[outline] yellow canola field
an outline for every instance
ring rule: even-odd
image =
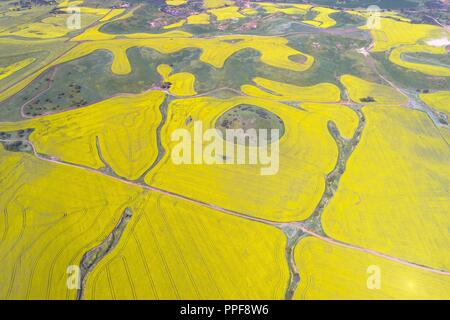
[[[112,9],[103,17],[98,21],[103,22],[105,22],[111,20],[115,18],[119,15],[123,14],[125,11],[125,9]]]
[[[351,109],[337,105],[303,104],[304,111],[273,101],[247,97],[236,97],[223,100],[210,97],[175,100],[169,105],[167,121],[161,131],[161,142],[166,151],[165,156],[145,178],[145,183],[185,196],[257,217],[280,221],[302,220],[309,216],[318,202],[324,190],[324,176],[334,168],[338,153],[337,146],[327,128],[328,120],[334,121],[341,132],[348,138],[352,136],[357,124],[357,116]],[[215,127],[215,122],[225,111],[242,104],[254,105],[265,109],[279,116],[285,124],[285,132],[279,143],[279,171],[272,175],[261,175],[261,168],[266,168],[270,165],[256,164],[205,164],[201,165],[191,164],[175,164],[171,156],[172,151],[180,142],[171,140],[171,136],[174,131],[181,128],[188,130],[192,136],[196,120],[202,122],[203,131]],[[219,139],[221,143],[230,146],[230,143]],[[204,141],[203,148],[210,144]],[[222,155],[215,155],[221,159]]]
[[[450,91],[441,91],[437,92],[424,94],[420,94],[420,99],[430,107],[436,111],[444,113],[448,116],[450,116],[450,107],[449,103],[450,99]],[[450,130],[445,126],[437,126],[443,138],[450,144]]]
[[[324,211],[322,219],[325,232],[329,236],[342,241],[381,252],[411,262],[443,270],[450,271],[450,257],[448,249],[450,238],[448,228],[450,224],[448,190],[450,179],[450,169],[448,165],[450,151],[439,131],[425,113],[395,106],[363,107],[366,118],[366,125],[360,143],[350,158],[336,194]]]
[[[204,13],[200,14],[198,14],[189,16],[187,19],[187,24],[197,25],[208,24],[210,23],[210,17],[208,14]]]
[[[241,91],[249,96],[280,101],[293,101],[316,102],[336,102],[340,101],[340,91],[338,87],[330,83],[322,83],[308,87],[302,87],[257,77],[252,80],[258,86],[246,85],[241,86]]]
[[[229,0],[203,0],[203,7],[207,9],[218,8],[228,5],[230,6],[235,4],[235,1]]]
[[[258,13],[258,11],[254,8],[245,8],[240,10],[241,13],[247,15],[254,15]]]
[[[355,102],[360,103],[362,98],[372,97],[376,100],[369,103],[372,105],[398,105],[407,103],[407,98],[393,88],[388,86],[379,84],[374,82],[370,82],[357,77],[352,75],[343,75],[340,79],[341,83],[345,86],[351,100]]]
[[[230,7],[226,7],[213,9],[208,10],[208,13],[209,12],[215,16],[218,21],[220,21],[232,19],[236,19],[245,18],[245,16],[238,12],[239,8],[240,7],[234,6],[228,6]]]
[[[103,241],[115,226],[126,206],[130,206],[141,190],[134,187],[104,176],[68,166],[48,163],[34,158],[30,154],[7,152],[0,146],[0,165],[2,169],[0,173],[0,206],[1,210],[0,221],[0,258],[2,269],[0,273],[0,299],[75,299],[76,290],[69,290],[66,284],[68,279],[67,268],[72,265],[79,265],[83,254]]]
[[[169,25],[164,26],[163,29],[168,29],[177,28],[182,26],[186,23],[186,19],[183,19],[179,21]]]
[[[409,62],[402,59],[402,54],[411,53],[421,52],[433,54],[442,55],[448,54],[445,47],[439,47],[424,45],[409,45],[396,48],[392,50],[389,56],[390,61],[405,68],[411,69],[428,75],[437,76],[441,76],[450,77],[450,68],[443,66],[433,65],[422,63]]]
[[[278,4],[270,3],[266,3],[262,2],[260,3],[254,3],[257,5],[263,8],[265,12],[269,14],[276,13],[282,13],[290,15],[298,15],[305,14],[307,11],[311,6],[309,5],[296,5],[292,4],[292,5],[277,3]]]
[[[440,112],[447,113],[445,114],[450,115],[450,91],[441,91],[437,92],[424,94],[420,94],[420,99],[426,103],[427,105],[436,110]]]
[[[307,20],[301,21],[304,23],[313,25],[317,27],[324,28],[329,28],[335,25],[336,21],[330,17],[330,14],[335,13],[340,11],[323,7],[316,7],[310,10],[317,13],[318,11],[318,15],[312,20]]]
[[[61,8],[73,6],[79,6],[83,4],[84,0],[63,0],[58,2],[58,8]]]
[[[166,4],[173,6],[179,6],[187,3],[187,0],[166,0]]]
[[[379,52],[386,51],[394,47],[407,44],[414,44],[421,40],[429,38],[439,37],[446,32],[444,29],[437,26],[422,24],[414,24],[402,21],[398,21],[388,18],[381,18],[380,25],[380,29],[374,29],[370,30],[374,43],[372,50],[374,52]],[[366,25],[360,29],[367,29]]]
[[[287,265],[284,259],[285,238],[282,232],[273,227],[224,214],[186,201],[150,193],[144,200],[129,223],[117,247],[101,261],[87,279],[85,298],[92,299],[283,299],[289,276]]]
[[[77,7],[79,8],[82,15],[87,14],[93,14],[98,15],[103,17],[99,20],[101,22],[105,22],[111,20],[126,11],[125,9],[115,9],[103,8],[81,7]],[[68,8],[62,8],[59,10],[69,13],[71,13],[70,7]]]
[[[335,122],[335,123],[338,128],[340,133],[343,137],[347,139],[351,139],[357,127],[358,123],[358,119],[356,113],[349,108],[341,105],[313,103],[303,103],[301,106],[309,115],[306,117],[309,118],[311,114],[314,117],[319,117],[325,119],[329,119],[325,122],[331,121]],[[332,168],[330,167],[325,170],[328,173]],[[331,137],[332,136],[328,133],[328,129],[326,129],[327,135]],[[311,124],[307,123],[306,126],[308,126]],[[319,133],[318,136],[322,135],[322,133]],[[322,128],[318,128],[320,132]]]
[[[265,7],[284,8],[296,8],[304,10],[307,10],[311,8],[312,6],[313,5],[305,4],[285,3],[277,2],[279,3],[265,2],[250,2],[252,5]]]
[[[293,299],[331,299],[335,300],[352,299],[450,299],[450,277],[404,265],[374,255],[328,243],[320,239],[308,237],[300,241],[295,250],[295,258],[300,274],[300,282]],[[380,289],[371,289],[376,282],[374,275],[379,270]]]
[[[162,76],[164,82],[170,82],[171,86],[169,90],[170,93],[176,96],[191,96],[197,94],[194,87],[195,83],[195,76],[190,73],[184,72],[172,74],[172,68],[168,65],[164,64],[158,66],[157,69],[158,73]]]
[[[35,147],[37,152],[57,158],[64,161],[94,168],[103,168],[107,163],[117,175],[133,180],[140,177],[150,166],[157,157],[156,130],[161,120],[159,108],[164,99],[164,94],[159,91],[151,91],[136,95],[126,95],[105,100],[87,107],[32,119],[16,123],[0,123],[0,130],[15,130],[29,128],[36,128],[30,136],[30,140]]]
[[[438,127],[439,130],[443,138],[447,143],[448,144],[450,144],[450,130],[448,128],[440,126],[441,127]]]
[[[2,67],[0,67],[0,80],[1,80],[24,68],[29,65],[35,61],[35,58],[27,58],[22,60],[21,60],[8,66]]]

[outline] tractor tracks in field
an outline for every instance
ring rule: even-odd
[[[322,212],[337,190],[339,181],[345,170],[345,164],[358,144],[365,124],[365,118],[359,106],[355,105],[352,109],[358,114],[359,123],[352,138],[348,140],[340,136],[339,132],[332,122],[328,122],[328,127],[339,148],[338,160],[334,168],[326,177],[326,186],[322,197],[312,215],[307,220],[287,222],[280,222],[256,217],[243,213],[225,208],[180,194],[149,185],[139,181],[132,181],[117,176],[103,170],[64,161],[52,156],[38,153],[31,141],[25,141],[33,151],[29,152],[37,159],[57,165],[61,165],[91,172],[133,186],[205,207],[214,211],[274,227],[282,231],[286,237],[285,256],[289,272],[289,280],[285,294],[285,299],[292,299],[301,277],[294,257],[296,244],[302,239],[309,236],[317,238],[334,245],[373,255],[407,266],[442,275],[450,276],[450,271],[442,270],[411,262],[370,249],[347,243],[334,239],[326,235],[322,228],[321,219]],[[112,250],[119,240],[121,233],[117,234],[118,230],[124,227],[123,216],[121,220],[104,242],[87,253],[89,257],[94,257],[93,252],[102,251],[104,255],[95,255],[95,257],[102,257]],[[86,275],[100,260],[100,258],[90,259],[91,263],[85,263],[89,260],[85,256],[81,262],[85,264],[84,271],[84,280]],[[82,292],[77,296],[82,298]]]

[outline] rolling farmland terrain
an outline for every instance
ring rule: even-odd
[[[215,0],[7,0],[0,2],[0,266],[0,300],[9,299],[200,299],[277,299],[450,299],[450,18],[448,1],[392,0],[297,1]],[[249,132],[262,133],[254,142]],[[244,135],[228,136],[231,131]]]

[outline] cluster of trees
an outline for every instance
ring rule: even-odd
[[[374,102],[376,101],[373,97],[369,96],[363,98],[361,98],[360,101],[363,102]]]

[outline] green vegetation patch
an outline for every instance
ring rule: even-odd
[[[115,75],[111,73],[112,54],[105,51],[99,51],[87,56],[49,69],[18,94],[1,104],[2,110],[9,110],[8,119],[15,120],[20,116],[19,112],[21,108],[25,117],[32,117],[49,113],[58,112],[73,108],[81,107],[106,98],[120,92],[135,93],[145,90],[157,79],[156,72],[152,71],[148,63],[139,63],[143,60],[136,57],[132,62],[133,71],[130,75],[124,76]],[[130,56],[138,55],[137,50],[130,50]]]
[[[145,4],[138,8],[131,17],[111,22],[101,28],[101,32],[113,34],[122,34],[146,32],[149,33],[159,33],[168,31],[168,29],[164,29],[163,27],[177,22],[182,19],[186,18],[190,15],[196,13],[200,13],[201,3],[194,3],[187,6],[178,6],[172,10],[176,11],[176,15],[172,11],[168,10],[164,0],[153,0],[151,4]]]
[[[448,68],[450,68],[450,55],[446,54],[441,55],[428,53],[424,52],[417,52],[415,53],[405,53],[401,54],[401,59],[408,62],[438,66]]]
[[[270,70],[264,67],[259,70],[259,76],[265,78],[277,81],[292,83],[301,86],[308,86],[326,82],[333,83],[341,88],[340,76],[348,73],[350,69],[353,74],[370,81],[374,81],[378,78],[365,60],[363,55],[357,52],[357,49],[368,45],[369,41],[361,30],[356,30],[341,35],[337,34],[330,34],[326,31],[309,35],[294,35],[287,37],[289,40],[289,46],[314,57],[315,61],[311,68],[301,73],[285,70],[281,76],[280,71],[274,70]]]
[[[357,27],[365,25],[367,23],[367,19],[366,19],[362,17],[344,12],[336,12],[331,14],[330,13],[330,17],[336,21],[336,26],[335,24],[334,28],[343,27],[349,27],[347,26]]]
[[[192,57],[199,54],[191,50],[187,50],[171,55],[160,54],[153,50],[145,48],[132,48],[126,51],[132,67],[132,72],[127,75],[116,75],[111,72],[112,54],[107,51],[98,51],[86,56],[49,69],[19,93],[0,104],[1,120],[15,121],[21,119],[21,109],[25,117],[33,117],[45,114],[54,113],[85,106],[105,99],[120,93],[139,93],[149,89],[160,81],[160,77],[156,70],[156,66],[163,63],[174,64],[174,72],[184,69],[183,65],[190,63]]]
[[[223,136],[227,138],[226,131],[228,129],[242,129],[246,132],[251,129],[255,129],[257,133],[261,129],[267,129],[268,131],[267,142],[271,143],[270,129],[279,129],[279,137],[283,136],[285,132],[285,128],[284,123],[280,117],[269,111],[263,108],[252,105],[245,104],[241,104],[234,107],[222,114],[217,120],[215,124],[216,129],[220,130]],[[234,143],[236,143],[236,141],[233,136]],[[245,140],[246,144],[249,141]]]
[[[415,91],[432,90],[447,90],[450,86],[450,78],[446,77],[430,76],[410,69],[404,68],[393,63],[389,59],[387,53],[372,53],[371,56],[374,57],[377,62],[377,67],[382,74],[386,75],[388,79],[392,80],[401,87]]]
[[[32,148],[29,142],[28,143],[29,135],[35,130],[31,128],[26,129],[22,129],[14,131],[0,131],[0,144],[2,144],[5,150],[12,152],[32,152]]]

